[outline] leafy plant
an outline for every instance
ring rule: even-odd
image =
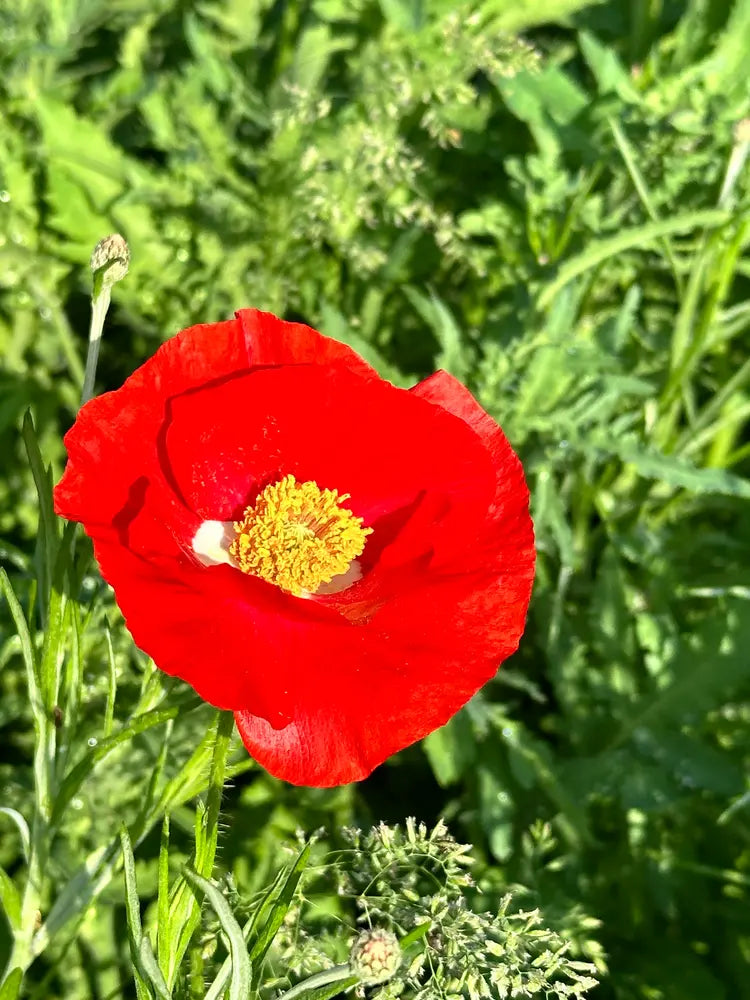
[[[351,344],[399,385],[442,365],[466,381],[522,454],[532,495],[538,543],[538,573],[528,630],[518,655],[452,723],[356,789],[292,791],[229,751],[217,866],[234,919],[243,927],[260,898],[267,920],[277,897],[264,895],[296,830],[324,828],[315,858],[353,849],[341,830],[443,816],[475,848],[483,897],[455,916],[472,935],[513,884],[513,905],[540,909],[571,960],[596,964],[602,997],[744,997],[748,995],[748,585],[748,254],[748,0],[676,4],[479,1],[460,9],[442,0],[156,3],[29,0],[1,11],[0,93],[0,447],[5,461],[0,493],[4,601],[0,608],[1,965],[15,951],[0,997],[132,996],[127,917],[120,885],[122,821],[133,846],[144,940],[155,926],[196,929],[181,954],[153,937],[154,955],[167,987],[203,995],[217,934],[237,931],[210,891],[201,927],[188,871],[210,879],[206,808],[193,806],[208,787],[216,729],[213,715],[162,678],[133,647],[86,546],[54,523],[48,489],[63,467],[62,434],[81,398],[90,249],[107,232],[122,231],[133,249],[132,273],[118,288],[102,348],[98,388],[115,386],[171,332],[249,304],[298,317]],[[342,960],[341,919],[352,934],[367,905],[395,927],[394,894],[374,901],[356,880],[369,870],[360,847],[346,894],[302,883],[314,906],[296,899],[265,960],[282,988],[282,963],[306,976]],[[494,908],[492,940],[513,941],[524,919]],[[466,966],[463,988],[493,974]],[[531,962],[528,928],[515,954]],[[168,812],[170,844],[156,832]],[[204,865],[196,862],[196,815]]]

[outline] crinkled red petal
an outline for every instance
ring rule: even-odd
[[[498,663],[516,648],[523,626],[533,573],[533,539],[522,469],[502,433],[461,385],[442,372],[408,393],[383,382],[353,351],[304,327],[248,310],[229,323],[191,328],[167,343],[117,391],[89,402],[66,438],[70,462],[54,496],[57,512],[83,523],[136,641],[163,670],[187,680],[208,702],[233,710],[248,750],[273,773],[297,784],[332,785],[362,778],[388,756],[444,723],[494,672]],[[377,528],[363,553],[364,580],[340,594],[320,599],[297,599],[227,566],[204,567],[195,557],[190,545],[201,520],[231,518],[264,484],[288,473],[352,494],[348,504]]]
[[[138,489],[134,484],[143,480],[155,486],[164,479],[157,450],[159,430],[164,426],[166,401],[199,387],[265,366],[315,363],[340,365],[365,377],[377,377],[373,369],[350,348],[302,324],[288,323],[258,310],[243,310],[231,321],[190,327],[164,343],[155,354],[131,375],[120,389],[94,398],[81,409],[65,440],[69,460],[65,472],[55,491],[55,510],[62,516],[83,522],[88,529],[108,526]]]
[[[496,481],[495,494],[472,551],[466,551],[463,572],[445,573],[434,565],[415,590],[404,589],[368,622],[368,652],[378,648],[370,643],[374,635],[383,640],[374,669],[339,677],[332,683],[350,688],[349,711],[341,698],[335,699],[336,712],[329,711],[326,700],[335,697],[330,690],[307,695],[305,714],[297,713],[286,727],[275,729],[249,711],[235,712],[238,728],[249,751],[271,772],[296,784],[333,785],[363,778],[392,753],[412,743],[446,722],[495,672],[499,663],[514,652],[522,635],[534,574],[534,539],[522,466],[501,430],[460,383],[445,372],[439,372],[410,391],[460,419],[475,431],[492,460]]]
[[[481,517],[490,501],[494,478],[486,450],[470,428],[450,413],[380,379],[362,377],[349,370],[328,364],[287,366],[256,370],[171,397],[159,439],[160,464],[183,503],[203,519],[228,520],[238,517],[264,486],[290,473],[300,481],[314,480],[319,486],[352,495],[348,505],[369,524],[385,514],[410,504],[425,490],[448,495],[472,517]]]

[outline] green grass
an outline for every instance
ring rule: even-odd
[[[82,540],[62,531],[51,512],[48,488],[63,468],[62,433],[73,420],[83,379],[91,249],[103,235],[120,230],[133,250],[132,272],[115,288],[99,366],[99,389],[115,387],[169,335],[192,322],[219,320],[248,304],[300,319],[351,344],[393,381],[405,385],[441,366],[462,378],[503,427],[524,460],[532,496],[540,565],[522,650],[457,718],[354,789],[290,790],[262,773],[232,744],[216,866],[234,878],[237,913],[268,887],[297,831],[324,828],[318,851],[338,850],[343,826],[445,817],[458,838],[473,843],[486,900],[500,899],[509,887],[600,970],[599,997],[621,1000],[739,1000],[750,995],[750,579],[749,181],[750,2],[478,1],[461,11],[449,0],[207,0],[199,5],[175,0],[16,0],[0,13],[0,450],[0,552],[8,574],[0,607],[0,806],[1,967],[10,950],[12,925],[24,965],[39,948],[20,995],[39,998],[135,997],[121,872],[120,824],[128,828],[146,927],[172,903],[192,928],[198,914],[180,871],[201,853],[203,876],[216,828],[194,804],[209,782],[216,717],[184,687],[162,678],[135,648]],[[212,961],[208,915],[179,973],[163,968],[168,983],[195,997]],[[322,891],[305,932],[335,953],[335,895]],[[34,892],[25,891],[24,820],[31,825]],[[158,835],[164,813],[170,814],[169,852]],[[14,981],[0,988],[1,999],[16,997]],[[32,939],[37,908],[45,931]]]

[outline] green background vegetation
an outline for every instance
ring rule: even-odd
[[[523,457],[532,496],[540,559],[528,627],[520,652],[450,725],[389,762],[360,786],[331,791],[295,790],[269,778],[238,752],[230,760],[235,779],[225,801],[218,862],[246,899],[269,881],[294,830],[323,827],[322,845],[339,846],[342,825],[445,818],[460,840],[472,843],[488,896],[517,884],[520,905],[541,907],[547,923],[571,941],[574,955],[599,965],[601,1000],[741,1000],[750,996],[750,523],[749,179],[750,0],[481,0],[464,6],[449,0],[10,0],[0,11],[0,525],[2,555],[42,653],[42,627],[55,611],[47,526],[37,540],[39,505],[20,430],[28,407],[55,480],[64,466],[61,436],[75,415],[85,357],[91,249],[103,235],[119,230],[132,246],[132,272],[115,289],[98,375],[99,388],[114,388],[173,331],[252,305],[305,321],[350,344],[401,386],[443,366],[468,384]],[[64,704],[60,775],[68,774],[55,839],[44,866],[43,920],[61,894],[73,915],[32,967],[25,990],[40,999],[132,996],[120,875],[86,907],[80,866],[130,823],[144,905],[156,889],[160,808],[170,810],[175,865],[192,851],[192,798],[205,784],[211,746],[199,743],[214,716],[190,702],[190,691],[156,676],[132,643],[80,540],[75,571],[82,598],[59,615]],[[5,603],[0,608],[0,802],[29,818],[33,810],[34,736],[19,637]],[[22,841],[10,815],[0,814],[0,863],[10,881],[23,881]],[[194,777],[158,798],[188,760]],[[139,733],[133,719],[162,710],[164,719]],[[0,966],[9,949],[8,927],[0,920]]]

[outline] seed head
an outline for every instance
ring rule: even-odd
[[[363,985],[373,985],[386,982],[394,976],[401,962],[401,949],[397,937],[391,932],[382,928],[363,932],[356,940],[351,950],[349,962],[352,972],[359,976]]]

